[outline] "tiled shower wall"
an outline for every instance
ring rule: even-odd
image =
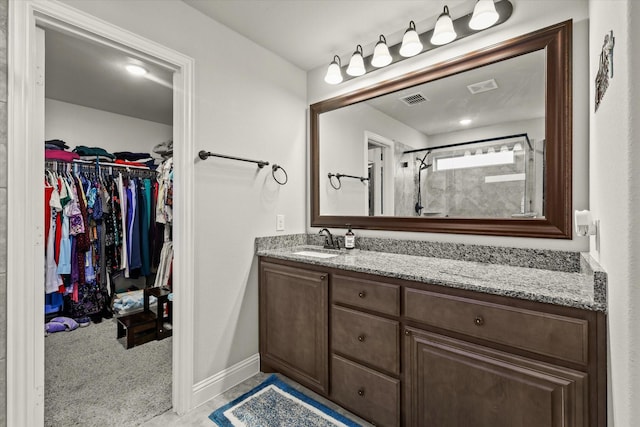
[[[0,0],[0,426],[6,426],[6,326],[7,322],[6,315],[7,301],[6,297],[7,283],[6,268],[7,262],[7,137],[7,24],[8,0]]]

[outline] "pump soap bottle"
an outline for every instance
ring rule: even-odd
[[[355,247],[355,235],[352,231],[351,226],[350,224],[347,224],[348,230],[345,235],[345,248],[348,249],[354,249]]]

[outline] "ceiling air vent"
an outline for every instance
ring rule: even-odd
[[[400,98],[400,100],[406,104],[406,105],[410,106],[422,103],[427,101],[429,100],[420,93],[413,93],[415,94],[408,95]]]
[[[484,81],[480,82],[469,85],[467,87],[471,94],[476,94],[489,91],[494,90],[498,88],[498,86],[495,79],[491,79]]]

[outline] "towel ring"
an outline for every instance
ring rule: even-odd
[[[281,166],[277,164],[273,164],[272,167],[272,174],[273,178],[277,183],[281,185],[285,185],[288,181],[288,175],[285,169]],[[284,174],[284,181],[281,181],[276,178],[276,172],[279,168]]]
[[[328,173],[328,176],[330,184],[334,189],[339,190],[341,187],[341,183],[340,179],[339,174],[336,174]],[[338,184],[338,186],[335,185],[332,179],[334,176],[337,180]]]

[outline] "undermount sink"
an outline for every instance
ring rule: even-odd
[[[331,253],[321,252],[308,250],[304,250],[302,251],[294,252],[293,255],[307,256],[309,257],[322,258],[324,258],[322,259],[335,257],[341,255],[337,253]]]

